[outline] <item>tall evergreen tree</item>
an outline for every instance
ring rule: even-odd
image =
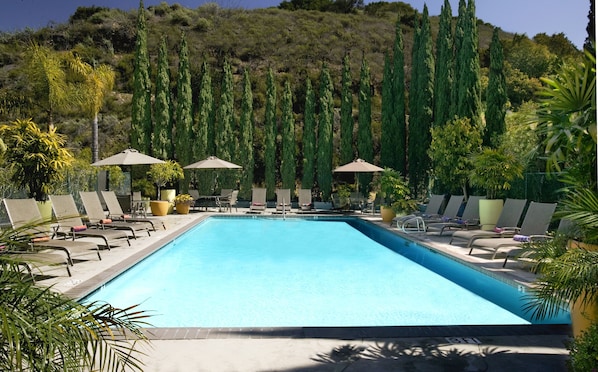
[[[392,125],[393,104],[392,79],[391,59],[387,51],[384,56],[384,61],[381,98],[381,123],[380,146],[380,165],[383,167],[389,167],[394,169],[395,164],[393,164],[394,155],[396,152],[396,142],[397,138],[396,127]]]
[[[503,63],[504,59],[502,46],[499,37],[498,28],[494,28],[492,40],[490,46],[490,60],[489,79],[486,94],[486,125],[483,137],[483,144],[486,146],[497,147],[499,138],[506,130],[506,125],[505,120],[508,97]]]
[[[234,126],[234,89],[232,71],[229,60],[225,60],[223,66],[223,72],[221,84],[221,93],[215,128],[216,142],[216,156],[227,161],[232,161],[232,153],[235,142],[233,130]],[[228,173],[221,177],[220,187],[229,188],[234,188],[232,176],[230,178]]]
[[[140,0],[137,19],[137,29],[135,49],[133,84],[133,90],[131,116],[131,146],[143,153],[150,153],[151,149],[152,120],[151,115],[151,83],[149,74],[150,64],[147,47],[147,29],[145,17],[145,9],[142,0]]]
[[[428,174],[430,164],[428,149],[431,142],[430,129],[433,118],[433,90],[434,62],[430,24],[427,6],[424,6],[421,23],[416,35],[417,46],[413,62],[415,67],[410,90],[410,94],[415,93],[416,101],[410,103],[411,113],[409,123],[409,144],[408,148],[409,170],[409,179],[410,187],[415,196],[423,196],[427,190]]]
[[[210,72],[208,64],[204,61],[201,68],[201,78],[198,97],[198,104],[194,119],[194,124],[192,129],[194,141],[192,147],[192,160],[198,161],[207,157],[215,154],[214,135],[214,99],[212,91],[212,84]],[[196,187],[202,195],[206,195],[211,192],[210,188],[212,185],[212,177],[206,177],[205,176],[196,178]]]
[[[315,95],[310,78],[306,77],[306,86],[304,116],[303,141],[302,140],[303,150],[303,167],[302,188],[313,188],[315,177],[316,135]]]
[[[281,102],[282,114],[282,147],[281,152],[282,156],[281,169],[282,188],[295,189],[296,171],[295,129],[292,94],[290,82],[287,80],[285,84]]]
[[[214,100],[212,88],[212,83],[209,66],[205,60],[201,68],[201,78],[198,97],[198,103],[194,128],[194,137],[197,143],[193,147],[193,159],[199,160],[211,155],[215,154],[214,135]]]
[[[332,190],[332,161],[333,145],[332,136],[334,109],[333,92],[334,89],[327,64],[323,62],[320,78],[319,101],[318,135],[317,144],[317,167],[316,171],[318,184],[323,200],[329,200]]]
[[[189,63],[189,59],[187,43],[185,34],[182,34],[179,55],[179,61],[177,81],[177,98],[175,124],[175,152],[176,158],[180,164],[187,165],[191,163],[190,141],[192,122],[192,101],[191,78]]]
[[[341,117],[340,126],[340,163],[345,164],[354,160],[353,141],[353,129],[354,125],[352,112],[353,110],[352,85],[352,81],[350,69],[350,63],[348,53],[343,57],[342,74],[341,103],[340,113]]]
[[[454,55],[453,44],[452,21],[452,11],[449,0],[445,0],[441,10],[438,35],[436,41],[436,64],[434,84],[434,126],[445,125],[451,118],[451,96],[453,89],[453,75]]]
[[[358,157],[368,162],[373,162],[373,140],[371,122],[371,80],[370,71],[365,54],[362,59],[360,74],[359,98],[358,127]],[[372,179],[372,174],[359,174],[359,183],[361,190],[356,190],[359,192],[365,192]]]
[[[461,73],[463,61],[459,58],[461,51],[464,37],[468,12],[466,0],[459,0],[458,11],[458,16],[455,28],[454,37],[454,49],[453,53],[455,60],[453,68],[453,88],[451,96],[451,108],[450,115],[451,119],[458,115],[458,85],[461,79],[460,75]]]
[[[465,17],[463,39],[457,57],[460,69],[458,75],[459,80],[456,82],[457,98],[457,116],[471,119],[472,124],[480,128],[481,124],[481,90],[477,24],[475,13],[475,0],[469,0]]]
[[[152,139],[152,153],[155,157],[166,160],[175,158],[172,143],[173,127],[171,113],[170,76],[166,38],[162,36],[159,50],[156,83],[156,88],[154,108],[154,117],[155,121]]]
[[[390,138],[394,137],[395,149],[394,156],[390,161],[388,166],[400,172],[404,175],[407,173],[407,133],[406,114],[405,91],[404,50],[402,32],[400,21],[401,15],[398,15],[395,27],[395,38],[393,46],[392,88],[392,111],[391,128],[397,133],[395,138],[392,134]]]
[[[236,153],[236,163],[242,165],[239,194],[242,197],[248,199],[251,195],[253,181],[254,169],[253,134],[254,119],[253,116],[253,96],[251,87],[251,83],[249,71],[245,68],[243,82],[243,89],[241,114],[239,122],[239,149]]]
[[[264,157],[265,173],[265,186],[267,190],[267,199],[273,199],[276,185],[276,140],[277,128],[276,115],[277,101],[276,84],[273,72],[271,68],[268,71],[267,79],[266,96],[265,112],[264,129],[265,151]]]

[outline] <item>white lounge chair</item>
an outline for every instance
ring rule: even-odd
[[[266,188],[252,188],[252,199],[248,213],[264,213],[266,209],[267,204],[266,203]]]

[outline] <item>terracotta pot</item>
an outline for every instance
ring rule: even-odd
[[[493,230],[495,227],[499,217],[502,211],[503,205],[503,199],[480,199],[479,202],[479,213],[481,229],[484,230]]]
[[[389,224],[396,215],[395,211],[392,208],[384,206],[381,206],[380,209],[383,222],[388,222]]]
[[[171,203],[167,201],[159,201],[153,200],[151,201],[150,202],[150,206],[152,214],[152,215],[157,216],[163,216],[167,215],[170,207],[171,207]]]
[[[188,214],[190,209],[190,204],[188,203],[176,203],[175,206],[177,214]]]
[[[573,333],[574,337],[578,337],[593,323],[598,322],[598,303],[593,303],[582,305],[582,300],[584,296],[583,296],[571,304],[570,309]],[[590,251],[598,251],[598,245],[585,243],[573,240],[568,240],[568,247],[570,249],[581,248]]]

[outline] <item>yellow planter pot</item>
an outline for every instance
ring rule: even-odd
[[[481,230],[493,230],[495,227],[499,217],[502,211],[503,205],[503,199],[480,199],[479,202],[479,211]]]
[[[396,215],[395,211],[391,208],[383,206],[381,206],[380,209],[383,222],[391,222],[392,220]]]
[[[40,212],[41,216],[44,221],[49,221],[51,220],[53,211],[52,210],[52,205],[51,201],[47,200],[49,201],[37,201],[37,205]]]
[[[175,206],[177,214],[188,214],[190,209],[190,204],[188,203],[176,203]]]
[[[573,333],[574,337],[578,337],[592,324],[598,322],[598,303],[591,303],[584,306],[582,303],[583,296],[570,305],[570,310]],[[573,240],[569,240],[568,243],[568,248],[573,249],[578,248],[585,249],[589,251],[598,251],[598,245],[585,243]]]
[[[151,201],[150,202],[150,206],[152,214],[152,215],[157,216],[163,216],[167,215],[170,207],[171,207],[171,203],[167,201],[157,201],[153,200]]]

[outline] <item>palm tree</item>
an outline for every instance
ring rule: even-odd
[[[110,66],[106,65],[93,66],[83,61],[78,56],[70,55],[68,61],[70,69],[76,74],[82,77],[82,82],[77,84],[76,88],[78,103],[86,114],[92,118],[92,162],[99,161],[98,120],[98,115],[104,103],[105,96],[112,91],[115,81],[115,73]]]
[[[539,130],[545,137],[545,150],[549,158],[548,167],[549,171],[566,169],[565,180],[570,186],[564,190],[564,197],[557,215],[573,221],[582,233],[579,238],[583,243],[598,244],[598,192],[596,188],[596,138],[595,57],[587,52],[585,60],[580,66],[564,67],[557,79],[543,79],[548,86],[541,92],[545,98],[543,109],[539,113]],[[555,313],[563,303],[576,304],[582,307],[598,304],[598,252],[582,248],[568,250],[565,254],[544,265],[536,284],[531,292],[527,308],[538,319]]]
[[[140,327],[147,326],[146,319],[148,315],[134,306],[123,309],[115,308],[106,303],[81,304],[47,288],[37,286],[31,277],[23,275],[18,264],[10,259],[8,255],[0,255],[0,357],[0,370],[9,371],[86,371],[90,370],[105,371],[122,371],[126,369],[142,371],[141,352],[135,349],[139,342],[149,342]],[[20,235],[12,230],[4,230],[0,235],[0,240],[12,249],[24,248],[21,242],[11,240],[11,236]]]

